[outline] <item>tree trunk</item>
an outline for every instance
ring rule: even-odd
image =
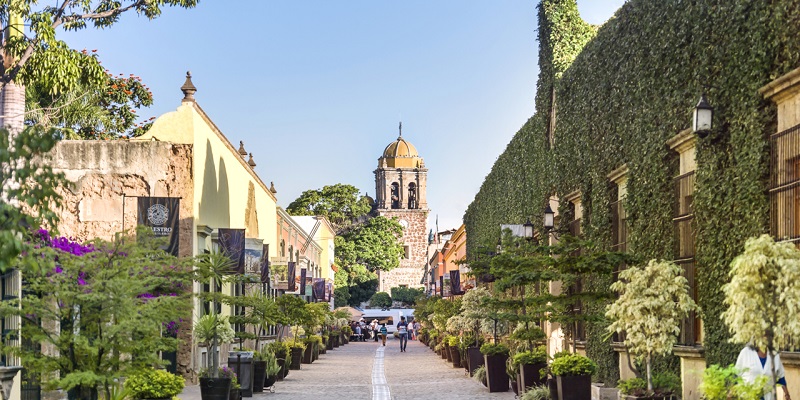
[[[648,391],[652,393],[653,391],[652,379],[651,368],[651,357],[649,354],[646,358],[646,365],[647,381],[647,385]]]
[[[10,133],[12,138],[24,129],[25,97],[25,87],[11,82],[5,84],[0,94],[0,127],[7,129]]]

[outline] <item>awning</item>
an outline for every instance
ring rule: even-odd
[[[348,311],[349,314],[350,312],[352,322],[353,321],[359,321],[363,315],[363,312],[360,311],[352,307],[341,307],[336,310],[344,310]]]

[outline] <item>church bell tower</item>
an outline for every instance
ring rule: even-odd
[[[389,292],[392,287],[422,287],[421,281],[423,277],[427,260],[427,222],[428,210],[426,193],[427,177],[427,170],[415,147],[402,137],[402,124],[400,124],[399,137],[387,146],[378,161],[378,167],[375,171],[376,194],[375,205],[377,214],[389,218],[396,218],[403,228],[403,235],[402,239],[404,250],[399,267],[387,272],[381,272],[380,277],[379,291]]]

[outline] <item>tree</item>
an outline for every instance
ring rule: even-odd
[[[41,377],[47,387],[70,391],[73,396],[88,399],[97,397],[97,387],[103,387],[107,396],[117,380],[139,368],[151,367],[164,364],[159,358],[159,351],[175,351],[178,339],[162,334],[190,312],[190,266],[159,249],[160,242],[147,237],[143,229],[137,238],[121,238],[111,242],[96,240],[87,244],[74,242],[66,238],[52,237],[45,231],[40,231],[34,254],[37,258],[55,260],[55,266],[48,271],[25,270],[25,288],[21,297],[0,302],[0,318],[13,316],[22,320],[20,333],[23,346],[10,345],[1,347],[4,352],[19,356],[27,371]]]
[[[388,271],[399,266],[399,260],[404,251],[399,239],[402,235],[402,227],[396,220],[378,216],[368,220],[365,224],[357,226],[342,236],[343,241],[350,243],[337,248],[336,256],[343,265],[364,265],[370,272],[383,271]]]
[[[7,272],[12,265],[19,265],[18,256],[27,255],[20,260],[25,271],[40,271],[52,269],[52,260],[33,259],[33,243],[29,234],[43,227],[54,227],[58,219],[54,207],[61,198],[56,189],[64,180],[63,174],[55,173],[42,159],[57,143],[58,137],[56,132],[38,127],[31,127],[12,137],[8,130],[0,128],[0,272]]]
[[[395,301],[400,302],[407,305],[413,306],[420,297],[424,296],[424,288],[395,287],[390,289],[391,297]]]
[[[733,260],[729,274],[731,281],[721,287],[725,295],[724,303],[729,307],[721,314],[733,335],[731,340],[738,343],[750,343],[775,355],[781,350],[790,350],[791,341],[800,338],[800,321],[796,318],[800,310],[800,251],[790,242],[775,243],[771,236],[765,234],[759,237],[748,239],[745,244],[744,252]],[[775,383],[773,379],[773,393]]]
[[[362,302],[366,302],[376,293],[378,285],[378,277],[375,273],[370,271],[362,265],[358,264],[354,264],[347,268],[348,278],[348,283],[349,299],[348,304],[352,306],[359,306]]]
[[[369,303],[371,307],[379,307],[382,309],[387,308],[391,308],[392,304],[392,299],[388,293],[384,292],[377,292],[370,298]]]
[[[56,95],[68,92],[84,84],[100,87],[108,78],[94,55],[73,50],[62,40],[57,39],[56,30],[60,28],[73,31],[84,29],[91,25],[96,28],[108,28],[118,21],[122,14],[133,11],[150,19],[158,18],[164,6],[191,8],[197,6],[197,0],[65,0],[53,6],[49,5],[40,6],[36,0],[7,1],[0,5],[0,13],[4,18],[4,35],[0,51],[3,61],[0,67],[0,89],[7,96],[19,102],[10,109],[0,108],[0,115],[14,118],[11,122],[5,121],[7,127],[15,133],[20,131],[24,120],[23,115],[16,115],[24,106],[24,86],[35,84],[45,93]],[[27,34],[24,27],[29,27]]]
[[[135,137],[144,134],[152,124],[154,116],[142,123],[137,123],[138,116],[135,110],[151,106],[153,102],[152,94],[139,78],[132,74],[126,77],[121,74],[115,77],[108,72],[108,78],[101,86],[82,83],[66,92],[55,95],[48,93],[38,81],[26,86],[26,125],[40,125],[47,128],[51,127],[57,129],[61,137],[67,139],[117,139],[121,137]]]
[[[645,267],[631,266],[620,272],[618,281],[611,285],[611,289],[619,294],[617,300],[607,307],[606,315],[612,322],[607,328],[609,332],[625,333],[624,344],[628,353],[646,365],[647,390],[652,393],[653,389],[651,368],[653,355],[668,355],[677,341],[677,337],[680,332],[681,323],[697,306],[689,294],[688,281],[682,275],[682,269],[671,261],[651,260]]]
[[[371,205],[367,196],[360,196],[360,190],[354,186],[346,184],[325,185],[322,189],[309,190],[305,191],[286,208],[287,212],[292,215],[298,215],[325,216],[335,228],[338,234],[363,218],[371,211]]]

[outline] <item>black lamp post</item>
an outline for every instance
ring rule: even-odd
[[[546,231],[551,231],[554,227],[554,218],[555,214],[553,210],[551,208],[549,203],[545,206],[544,213],[544,227]]]
[[[707,100],[705,93],[703,93],[693,112],[693,131],[700,139],[705,138],[709,134],[713,127],[713,114],[714,110]]]
[[[523,234],[526,239],[532,239],[534,235],[534,226],[530,220],[530,217],[524,225],[523,223]]]

